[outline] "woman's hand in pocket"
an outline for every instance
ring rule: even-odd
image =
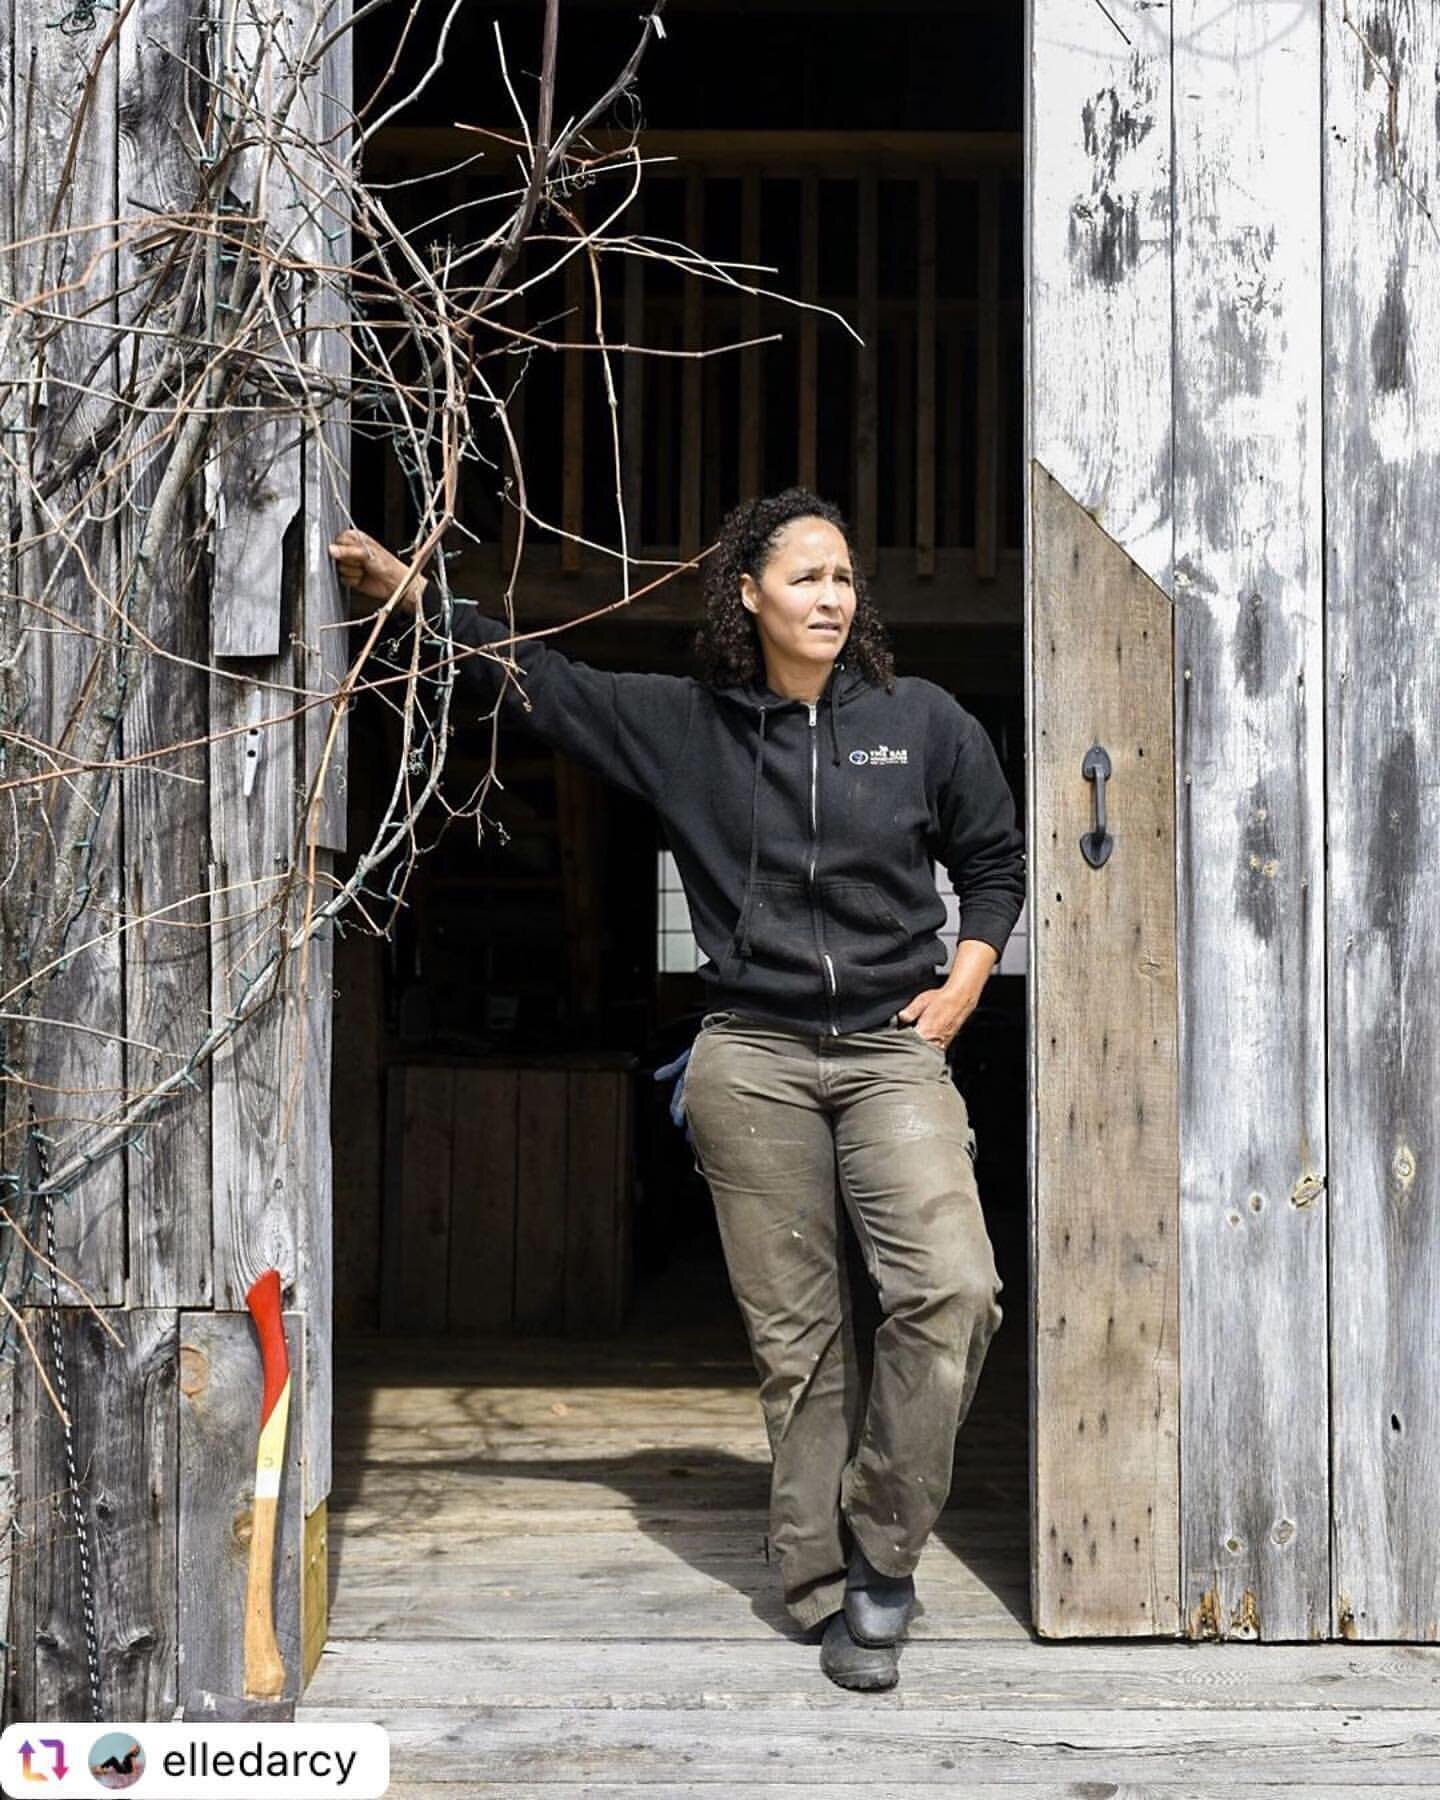
[[[904,1024],[913,1024],[923,1037],[942,1050],[946,1050],[975,1006],[974,1000],[967,1007],[948,988],[925,989],[900,1010],[898,1017]]]
[[[942,1049],[946,1049],[978,1005],[983,988],[999,956],[993,947],[976,938],[960,942],[950,973],[943,987],[924,990],[913,998],[898,1014],[902,1022],[915,1024],[922,1035]]]

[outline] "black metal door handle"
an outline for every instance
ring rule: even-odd
[[[1111,762],[1103,746],[1095,744],[1086,752],[1082,761],[1082,775],[1093,784],[1094,804],[1094,825],[1092,830],[1082,835],[1078,843],[1086,860],[1092,867],[1101,867],[1107,860],[1115,841],[1106,828],[1105,795],[1105,782],[1111,773]]]

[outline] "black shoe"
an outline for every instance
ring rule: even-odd
[[[881,1647],[868,1647],[856,1643],[849,1630],[844,1610],[833,1615],[827,1623],[821,1644],[820,1667],[830,1680],[847,1689],[873,1691],[893,1688],[898,1680],[898,1652],[893,1644]]]
[[[877,1571],[857,1544],[847,1577],[844,1607],[851,1635],[858,1644],[869,1647],[893,1645],[903,1636],[912,1614],[915,1600],[914,1576],[892,1577]]]

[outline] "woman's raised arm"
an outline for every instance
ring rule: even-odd
[[[482,613],[472,602],[452,595],[451,632],[455,644],[466,650],[504,649],[521,670],[520,692],[495,657],[476,653],[456,657],[456,693],[490,710],[504,691],[504,714],[607,778],[652,802],[658,800],[685,744],[697,696],[697,683],[690,678],[656,673],[599,671],[552,648],[541,639],[513,639],[507,622]],[[353,528],[339,534],[329,547],[340,577],[362,596],[383,602],[396,592],[408,566],[368,535]],[[427,578],[414,574],[398,605],[436,629],[436,608]]]

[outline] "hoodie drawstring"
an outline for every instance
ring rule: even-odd
[[[761,706],[759,710],[759,728],[755,760],[751,808],[749,866],[738,936],[738,956],[743,960],[749,960],[751,943],[751,920],[758,863],[758,815],[765,757],[768,708]],[[832,745],[832,764],[838,767],[842,763],[837,718],[841,663],[836,669],[829,683],[827,714]]]
[[[750,953],[750,920],[752,912],[758,860],[758,813],[765,754],[768,709],[761,706],[752,792],[749,866],[740,927],[738,951],[740,958],[748,960]]]

